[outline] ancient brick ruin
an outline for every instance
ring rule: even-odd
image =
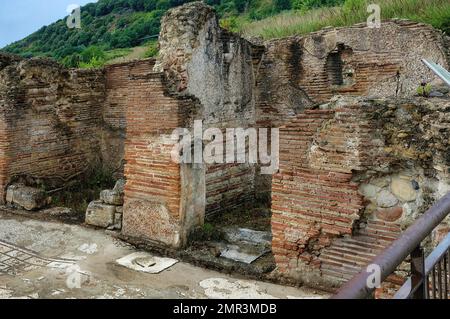
[[[387,21],[378,29],[371,29],[362,24],[347,28],[330,28],[304,36],[285,38],[256,44],[220,28],[216,14],[210,7],[194,2],[171,10],[163,17],[158,58],[111,65],[95,70],[68,70],[47,59],[25,59],[0,54],[0,201],[5,202],[7,189],[18,181],[33,186],[59,187],[89,170],[108,167],[117,178],[125,178],[122,235],[129,240],[146,241],[152,245],[179,249],[187,246],[190,233],[210,217],[264,205],[271,208],[272,253],[276,264],[275,274],[300,281],[330,285],[339,284],[350,277],[380,249],[385,246],[431,204],[450,190],[449,116],[450,102],[448,95],[431,98],[414,97],[417,86],[424,80],[439,86],[439,81],[420,61],[425,58],[449,68],[450,64],[450,40],[429,26],[408,21]],[[223,131],[230,127],[280,128],[280,170],[274,175],[260,175],[260,165],[247,163],[207,164],[177,164],[170,158],[173,145],[172,131],[177,128],[192,128],[195,120],[202,120],[203,128],[215,127]]]

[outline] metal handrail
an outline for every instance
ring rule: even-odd
[[[433,270],[436,264],[447,254],[448,254],[448,250],[450,246],[450,232],[439,244],[425,260],[425,271],[424,275],[426,276],[430,274]],[[393,297],[393,299],[404,299],[408,298],[413,290],[411,277],[406,280],[406,281]]]
[[[380,279],[382,283],[405,259],[409,255],[419,247],[421,243],[432,231],[450,212],[450,192],[429,209],[417,220],[396,240],[369,263],[380,266]],[[331,298],[336,299],[366,299],[376,288],[371,286],[367,285],[368,278],[373,274],[364,269],[362,271],[341,287],[337,293]]]

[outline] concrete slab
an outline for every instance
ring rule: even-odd
[[[223,229],[225,235],[225,239],[229,242],[225,247],[221,249],[220,257],[226,258],[248,264],[253,262],[265,254],[270,251],[271,240],[271,236],[270,232],[262,231],[258,231],[246,228],[228,227]]]
[[[179,261],[174,259],[154,256],[148,253],[144,252],[136,252],[116,260],[118,264],[133,270],[139,271],[152,274],[157,274],[168,268],[172,266]]]
[[[245,263],[250,264],[269,251],[266,247],[254,247],[251,249],[246,249],[237,245],[227,245],[225,249],[221,251],[220,257],[226,258]]]

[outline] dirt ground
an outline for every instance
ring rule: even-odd
[[[81,225],[72,225],[51,221],[33,220],[23,216],[12,215],[0,210],[0,298],[102,298],[275,298],[324,298],[328,296],[322,292],[306,288],[296,288],[257,281],[240,279],[214,271],[179,262],[158,274],[152,274],[136,271],[117,264],[116,260],[139,250],[109,235],[103,231],[87,228]]]

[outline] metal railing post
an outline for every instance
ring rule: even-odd
[[[371,261],[369,264],[374,264],[379,266],[381,270],[381,283],[411,254],[412,259],[412,269],[417,283],[421,284],[420,291],[417,292],[417,297],[427,298],[429,294],[428,279],[429,274],[435,275],[434,271],[431,272],[431,268],[440,260],[442,256],[450,247],[450,234],[446,237],[430,255],[426,260],[433,264],[430,266],[425,265],[426,271],[424,269],[423,252],[415,251],[420,248],[422,241],[441,223],[444,218],[450,214],[450,193],[448,193],[430,208],[409,227],[393,242]],[[367,286],[367,281],[371,273],[363,269],[359,273],[341,287],[336,294],[331,297],[334,299],[358,299],[367,298],[376,288]],[[417,291],[412,283],[410,277],[402,287],[401,294],[397,293],[396,296],[410,297]],[[434,277],[431,284],[435,284]],[[405,292],[403,288],[410,290]],[[431,288],[432,293],[436,292]]]
[[[414,290],[412,293],[412,299],[426,299],[426,282],[425,265],[425,261],[423,248],[419,244],[411,253],[411,281],[412,285],[411,286]]]

